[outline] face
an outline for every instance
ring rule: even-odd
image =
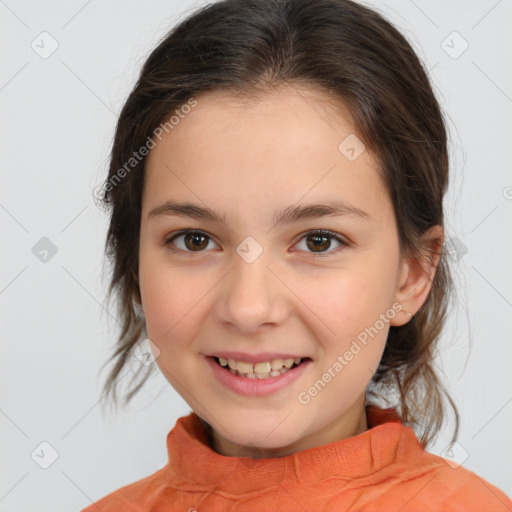
[[[354,159],[362,149],[349,114],[340,106],[337,110],[323,92],[301,86],[285,87],[262,96],[249,104],[226,93],[208,93],[196,98],[198,104],[158,141],[147,159],[140,232],[139,281],[148,337],[158,349],[156,362],[166,378],[196,413],[212,426],[215,450],[225,455],[258,457],[281,456],[348,437],[366,430],[364,408],[365,390],[381,359],[390,325],[399,325],[407,319],[397,302],[408,277],[399,252],[399,241],[392,203],[377,170],[377,162],[366,149]],[[324,206],[305,208],[311,205],[334,205],[341,207],[336,213]]]

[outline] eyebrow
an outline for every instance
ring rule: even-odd
[[[340,200],[320,203],[314,203],[298,205],[292,205],[282,210],[276,211],[273,216],[274,226],[282,224],[290,224],[297,221],[310,218],[317,218],[325,216],[353,216],[367,219],[370,218],[369,214],[362,210]],[[214,222],[226,224],[226,217],[225,213],[218,213],[210,208],[189,202],[177,202],[172,200],[168,200],[163,204],[155,208],[148,213],[148,220],[160,216],[176,216],[201,219],[205,219]]]

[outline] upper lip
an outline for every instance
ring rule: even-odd
[[[218,352],[212,352],[205,355],[219,358],[221,357],[228,360],[230,359],[242,362],[255,363],[270,361],[277,359],[293,359],[298,358],[305,359],[308,357],[296,354],[289,354],[273,352],[264,352],[256,354],[249,354],[241,352],[225,351],[220,351]]]

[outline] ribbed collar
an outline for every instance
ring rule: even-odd
[[[316,484],[333,477],[344,479],[360,478],[372,475],[393,463],[421,457],[424,451],[411,428],[404,426],[394,409],[382,409],[369,404],[366,408],[368,430],[358,435],[325,445],[301,451],[291,455],[277,458],[252,459],[245,457],[229,457],[218,454],[208,444],[208,435],[200,418],[194,412],[178,419],[175,426],[167,436],[167,444],[169,460],[164,472],[167,483],[184,491],[219,490],[224,489],[231,494],[235,491],[237,495],[251,494],[272,484],[288,480],[296,484]]]

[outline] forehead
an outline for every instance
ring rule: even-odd
[[[169,197],[204,202],[226,212],[230,206],[250,212],[261,212],[268,208],[269,203],[284,207],[303,199],[309,201],[326,198],[341,198],[367,211],[389,206],[389,201],[378,171],[378,163],[368,150],[364,150],[355,160],[347,158],[345,140],[355,145],[358,152],[364,147],[347,109],[325,91],[305,86],[294,85],[272,90],[256,98],[233,95],[227,92],[210,92],[195,98],[197,103],[168,133],[164,133],[162,138],[150,152],[147,160],[143,204],[144,212],[166,201]]]

